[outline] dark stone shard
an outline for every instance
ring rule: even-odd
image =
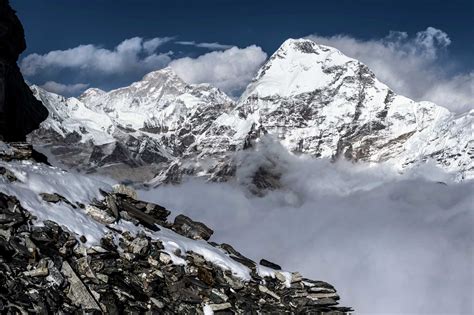
[[[219,247],[227,252],[231,258],[244,265],[248,267],[252,270],[256,270],[256,263],[253,261],[244,256],[230,245],[225,243],[223,243],[218,246]]]
[[[197,279],[193,277],[187,277],[186,280],[189,285],[190,285],[201,288],[202,289],[209,289],[210,287],[209,285],[199,279]]]
[[[249,259],[242,256],[242,257],[231,255],[230,256],[231,258],[236,261],[246,266],[250,269],[255,269],[256,265],[257,264],[253,261]]]
[[[13,182],[18,181],[18,178],[14,175],[15,174],[6,168],[2,166],[0,166],[0,176],[4,176],[9,182]]]
[[[198,270],[198,278],[208,285],[211,286],[212,286],[215,284],[215,280],[212,272],[207,269],[203,267],[199,267]]]
[[[56,203],[63,202],[69,205],[74,208],[76,208],[78,207],[69,201],[64,197],[56,193],[51,194],[47,193],[40,193],[40,195],[44,201],[52,203]]]
[[[109,195],[107,195],[106,198],[106,202],[108,207],[112,212],[112,213],[118,222],[119,218],[120,220],[120,216],[115,199],[113,196]]]
[[[138,209],[130,203],[124,200],[122,200],[120,204],[122,209],[124,210],[133,217],[138,220],[141,224],[154,231],[158,231],[160,230],[158,226],[155,225],[159,222],[154,218]]]
[[[260,260],[260,265],[271,268],[272,269],[277,270],[281,270],[282,268],[278,265],[267,260],[263,259]]]
[[[167,217],[171,214],[171,212],[162,206],[150,203],[147,203],[145,207],[145,213],[146,213],[153,217],[157,219],[157,220],[166,221]]]
[[[243,255],[232,247],[231,245],[224,243],[221,244],[217,246],[219,247],[227,252],[228,254],[240,257],[243,257]]]
[[[18,213],[11,212],[7,210],[3,210],[0,214],[0,226],[13,226],[24,223],[25,219],[22,214]]]
[[[203,223],[194,221],[188,217],[181,214],[175,218],[173,226],[176,231],[181,234],[187,237],[194,239],[200,239],[209,240],[213,233],[213,230],[209,228]]]
[[[61,196],[57,194],[55,194],[41,193],[40,195],[44,201],[52,203],[57,203],[62,200]]]
[[[331,298],[322,298],[314,300],[310,298],[307,304],[308,305],[316,305],[329,306],[333,306],[338,304],[338,303],[335,299]]]
[[[82,282],[73,269],[65,260],[62,266],[61,272],[67,277],[70,284],[68,296],[76,305],[81,306],[85,310],[95,310],[100,312],[101,308],[93,296],[89,291],[86,285]]]

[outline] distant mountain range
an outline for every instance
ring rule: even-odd
[[[195,85],[185,83],[169,68],[149,73],[140,81],[126,87],[107,92],[91,88],[78,98],[66,98],[46,91],[36,86],[31,87],[36,97],[45,103],[51,115],[32,136],[34,141],[50,152],[60,163],[85,171],[105,173],[119,179],[127,179],[154,184],[180,182],[184,176],[201,176],[220,181],[234,178],[236,173],[235,152],[252,149],[264,138],[272,137],[292,154],[302,154],[317,158],[344,159],[369,162],[385,162],[402,171],[430,160],[442,168],[456,175],[458,180],[474,177],[474,139],[472,130],[474,111],[456,115],[445,108],[429,102],[416,102],[394,92],[378,80],[370,69],[360,62],[344,55],[336,49],[305,39],[289,39],[277,50],[259,71],[238,101],[234,101],[218,89],[205,84]],[[279,177],[263,166],[256,168],[254,176],[263,188],[276,185]]]

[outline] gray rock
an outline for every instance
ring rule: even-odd
[[[260,260],[260,265],[271,268],[275,270],[281,270],[282,268],[278,265],[267,260],[263,259]]]
[[[175,218],[173,227],[178,233],[182,234],[187,237],[194,239],[200,239],[209,240],[213,233],[213,230],[209,228],[203,223],[195,221],[186,216],[181,214]]]
[[[66,276],[70,284],[68,293],[67,294],[68,298],[75,304],[81,306],[85,310],[91,310],[102,311],[99,305],[87,288],[76,274],[67,261],[63,261],[61,272]]]
[[[18,178],[14,175],[15,174],[6,168],[2,166],[0,166],[0,176],[2,176],[6,178],[9,182],[13,182],[18,181]]]
[[[145,238],[141,238],[137,237],[131,242],[130,246],[129,246],[132,253],[137,255],[144,256],[146,255],[149,250],[149,241]]]

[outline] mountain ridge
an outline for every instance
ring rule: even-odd
[[[473,177],[473,139],[468,127],[473,121],[474,111],[456,115],[445,108],[429,102],[416,102],[396,93],[379,81],[368,67],[356,60],[343,55],[339,50],[304,39],[288,39],[264,64],[238,101],[234,102],[223,93],[208,85],[188,85],[168,68],[149,73],[141,80],[129,86],[108,92],[90,89],[80,97],[85,107],[93,111],[106,114],[114,123],[104,126],[119,131],[107,133],[120,149],[121,155],[127,155],[131,165],[153,164],[154,158],[164,163],[153,168],[156,178],[144,178],[154,184],[180,181],[184,175],[205,176],[215,180],[226,180],[235,177],[235,152],[251,149],[256,141],[268,134],[274,137],[290,152],[320,158],[338,159],[343,158],[355,161],[391,163],[398,171],[431,160],[447,171],[457,174],[459,180]],[[140,146],[148,145],[154,153],[145,161],[140,161]],[[107,164],[94,163],[89,157],[88,169]],[[37,93],[40,99],[48,101],[43,94]],[[49,105],[61,108],[60,102]],[[47,122],[43,131],[48,134]]]

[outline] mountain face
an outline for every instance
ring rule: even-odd
[[[345,159],[370,162],[387,162],[400,170],[432,159],[441,167],[458,175],[460,179],[473,176],[473,148],[472,125],[474,112],[457,115],[442,107],[429,102],[417,102],[396,94],[377,79],[367,66],[344,55],[338,50],[303,39],[296,40],[290,39],[283,44],[260,70],[232,111],[221,115],[199,140],[195,150],[217,163],[208,169],[198,169],[199,173],[208,172],[210,176],[234,176],[235,169],[229,163],[229,152],[247,149],[260,141],[263,135],[272,135],[291,153],[309,155],[316,158]],[[185,174],[196,168],[194,164]]]
[[[66,98],[46,91],[36,86],[31,87],[35,96],[42,101],[51,113],[49,119],[40,126],[42,127],[31,135],[34,141],[45,147],[62,163],[70,167],[76,167],[83,170],[112,169],[112,175],[123,179],[135,175],[134,179],[145,180],[154,174],[154,170],[164,168],[159,164],[167,164],[179,157],[209,126],[222,112],[233,106],[232,100],[219,90],[208,85],[188,85],[174,74],[169,68],[147,74],[142,80],[128,87],[106,92],[96,89],[90,89],[78,98]],[[144,169],[137,173],[136,169]]]
[[[259,71],[238,102],[234,103],[220,91],[207,85],[187,85],[169,69],[153,72],[131,86],[106,93],[97,89],[90,89],[77,99],[65,99],[34,87],[35,94],[54,113],[36,134],[40,141],[51,147],[53,154],[70,165],[80,165],[95,169],[126,164],[136,168],[153,165],[153,174],[158,174],[150,183],[179,182],[183,175],[206,176],[214,180],[225,180],[236,177],[236,153],[250,151],[266,137],[275,138],[289,152],[318,158],[343,159],[371,162],[387,162],[400,171],[429,160],[457,175],[459,180],[472,177],[474,156],[472,130],[474,111],[457,115],[442,107],[429,102],[417,102],[396,94],[377,79],[367,66],[344,55],[336,49],[318,44],[306,39],[290,39],[285,42]],[[264,167],[258,167],[252,176],[264,187],[278,185],[278,175]],[[88,148],[79,162],[77,152],[70,154],[70,142]]]

